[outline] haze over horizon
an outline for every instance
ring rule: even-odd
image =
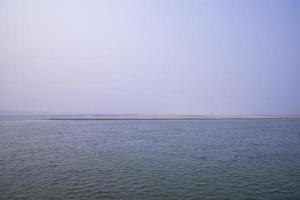
[[[234,115],[268,114],[273,115],[300,115],[300,109],[300,1],[295,0],[235,1],[188,1],[130,0],[126,1],[116,0],[106,1],[86,0],[68,1],[48,0],[44,1],[32,0],[25,1],[17,0],[0,0],[0,110],[39,112],[121,114],[127,113],[160,114],[201,114]]]

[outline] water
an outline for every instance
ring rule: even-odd
[[[36,120],[18,120],[0,121],[0,199],[6,200],[31,199],[43,200],[54,199],[165,199],[300,199],[300,120],[212,120],[112,121],[58,121]]]

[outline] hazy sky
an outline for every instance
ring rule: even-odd
[[[300,114],[300,1],[276,0],[215,1],[171,0],[77,0],[0,0],[0,110],[107,113],[180,113],[203,114]]]

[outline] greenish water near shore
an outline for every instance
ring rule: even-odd
[[[164,120],[78,121],[26,120],[22,119],[16,120],[0,120],[0,199],[142,199],[300,199],[300,120],[294,119],[232,120]]]

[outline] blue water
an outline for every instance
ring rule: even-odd
[[[29,199],[43,200],[74,199],[194,199],[300,199],[300,120],[209,120],[113,121],[65,121],[23,120],[0,121],[0,199],[6,200]]]

